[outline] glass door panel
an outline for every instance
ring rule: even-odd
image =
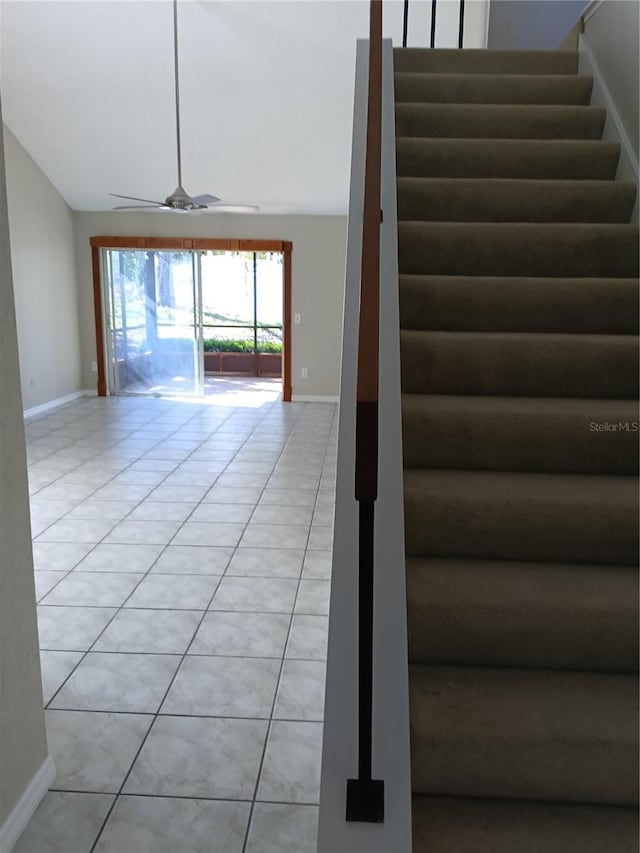
[[[103,259],[105,270],[107,313],[109,325],[108,343],[111,368],[111,391],[118,394],[203,395],[202,356],[198,265],[193,252],[109,249],[104,251]]]
[[[275,328],[282,329],[283,307],[283,253],[273,253],[261,252],[256,254],[256,309],[258,326],[265,328]]]
[[[206,251],[201,257],[202,279],[203,330],[205,357],[205,371],[213,373],[239,373],[247,375],[281,376],[283,297],[283,253],[231,251]]]

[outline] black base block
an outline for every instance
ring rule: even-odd
[[[361,822],[384,823],[384,780],[371,780],[347,779],[346,820],[350,822]]]

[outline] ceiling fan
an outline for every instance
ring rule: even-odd
[[[256,212],[260,209],[256,205],[236,204],[223,204],[219,197],[207,193],[194,196],[190,196],[182,186],[179,78],[178,45],[177,0],[173,0],[174,67],[175,81],[176,138],[178,187],[163,201],[158,201],[118,194],[110,193],[112,197],[142,202],[145,204],[117,206],[114,210],[154,210],[169,211],[181,213],[190,213],[214,210],[224,212]]]

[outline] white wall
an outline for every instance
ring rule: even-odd
[[[0,850],[6,851],[24,825],[15,809],[48,758],[39,663],[26,467],[25,445],[16,339],[16,329],[5,193],[4,159],[0,137],[0,783]],[[30,814],[18,808],[23,818]],[[30,804],[34,810],[38,799]]]
[[[489,49],[556,49],[578,20],[589,0],[491,0],[489,8],[488,37],[487,45]]]
[[[80,390],[80,347],[72,215],[71,210],[47,178],[8,129],[4,126],[4,135],[9,223],[23,400],[25,410]]]
[[[346,216],[299,216],[204,214],[193,216],[164,213],[112,212],[100,213],[74,212],[79,302],[82,342],[82,365],[83,387],[90,388],[96,386],[96,376],[90,372],[90,362],[96,359],[90,237],[99,235],[124,236],[160,236],[259,239],[274,239],[292,241],[292,312],[301,314],[301,324],[292,326],[292,389],[294,395],[337,396],[339,389],[339,368],[344,285],[346,234]],[[302,367],[308,368],[308,379],[301,379]]]

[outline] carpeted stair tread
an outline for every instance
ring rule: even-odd
[[[405,102],[416,103],[442,103],[527,104],[589,106],[593,82],[591,77],[572,75],[547,75],[455,73],[428,74],[417,72],[396,72],[394,76],[395,103]]]
[[[638,393],[638,342],[635,337],[626,335],[587,335],[495,332],[451,332],[400,330],[402,387],[404,393],[488,395],[633,399]]]
[[[460,138],[398,137],[396,141],[397,174],[401,177],[448,177],[611,180],[615,178],[620,150],[619,143],[593,140],[466,139]]]
[[[399,253],[399,273],[407,274],[526,276],[638,278],[638,227],[633,225],[576,223],[462,223],[435,222],[398,222]]]
[[[404,469],[405,538],[406,552],[408,556],[475,558],[480,559],[638,566],[638,497],[636,481],[634,477],[573,474]]]
[[[396,108],[396,132],[399,136],[420,137],[535,139],[600,139],[606,115],[604,108],[588,106],[540,105],[437,104],[427,103],[397,103]]]
[[[636,187],[634,183],[580,180],[544,180],[485,178],[438,178],[402,177],[397,179],[397,201],[398,219],[402,221],[519,222],[628,223],[636,198]]]
[[[638,404],[633,400],[428,395],[404,393],[402,399],[404,466],[411,468],[629,475],[638,474]]]
[[[607,111],[589,104],[593,81],[578,74],[578,52],[394,49],[396,150],[407,608],[410,673],[414,853],[634,853],[638,848],[637,806],[638,526],[638,411],[639,227],[630,223],[637,187],[616,181],[620,144],[601,141]]]
[[[637,853],[638,846],[637,839],[638,814],[637,809],[592,805],[414,795],[412,804],[413,820],[413,850],[428,853],[529,853]]]
[[[544,104],[589,105],[593,82],[591,77],[573,75],[551,75],[463,74],[459,73],[427,74],[416,72],[396,72],[394,76],[395,102],[522,104]]]
[[[578,69],[578,60],[577,53],[561,51],[537,51],[469,49],[462,50],[446,49],[396,48],[394,52],[394,70],[398,72],[445,73],[481,73],[532,74],[576,74]]]
[[[409,557],[407,561],[407,587],[409,660],[414,663],[623,672],[637,672],[638,664],[638,574],[630,567]]]
[[[638,769],[635,754],[638,742],[638,678],[634,675],[624,674],[411,664],[410,669],[410,704],[413,790],[418,793],[584,803],[631,807],[637,799]]]
[[[638,280],[631,278],[547,278],[460,276],[438,276],[400,275],[400,319],[402,328],[419,330],[468,331],[554,332],[597,334],[638,334],[640,307]]]

